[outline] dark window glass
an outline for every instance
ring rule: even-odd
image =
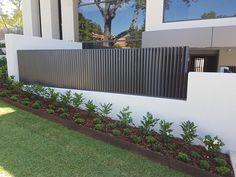
[[[236,17],[236,0],[164,0],[164,22],[182,21],[187,20],[208,19],[212,19],[230,17]]]
[[[146,0],[111,0],[101,1],[95,4],[96,0],[81,0],[79,7],[79,37],[81,42],[86,43],[90,43],[98,45],[105,47],[141,47],[141,39],[142,33],[145,28],[145,12]]]

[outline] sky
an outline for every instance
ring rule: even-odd
[[[11,3],[7,0],[0,0],[0,2],[3,2],[3,5],[1,5],[1,9],[2,9],[4,13],[11,14],[13,10],[12,7],[13,7],[12,3]]]

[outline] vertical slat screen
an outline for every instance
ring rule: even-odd
[[[133,49],[95,49],[73,50],[28,50],[18,51],[19,75],[22,82],[29,84],[38,83],[46,86],[95,91],[138,95],[182,99],[186,98],[189,51],[188,47],[172,47],[168,48],[155,48]]]

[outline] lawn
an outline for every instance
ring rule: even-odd
[[[88,137],[67,129],[62,126],[52,122],[42,119],[35,115],[12,107],[7,104],[0,101],[0,177],[6,177],[10,176],[21,177],[101,177],[121,176],[133,177],[187,177],[187,175],[173,170],[154,162],[148,160],[144,158],[133,154],[127,151]]]

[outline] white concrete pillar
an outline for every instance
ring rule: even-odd
[[[40,23],[40,15],[39,4],[39,0],[23,0],[22,4],[23,16],[23,31],[24,35],[31,36],[41,36]]]
[[[61,5],[62,23],[62,32],[63,40],[72,41],[78,41],[79,39],[79,32],[78,15],[78,0],[61,0]]]
[[[60,39],[59,24],[59,17],[58,0],[40,0],[41,18],[42,36],[43,38],[52,39]]]

